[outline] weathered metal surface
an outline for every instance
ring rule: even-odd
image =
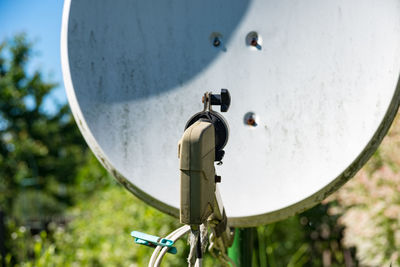
[[[170,0],[164,1],[148,0],[88,1],[65,0],[61,47],[64,78],[70,105],[80,129],[89,145],[101,162],[125,187],[147,203],[177,217],[179,204],[179,162],[177,156],[177,143],[181,136],[186,122],[192,115],[202,109],[200,98],[205,91],[228,88],[232,96],[232,103],[226,118],[230,125],[230,136],[223,167],[217,167],[217,173],[222,175],[221,192],[227,213],[232,224],[238,226],[252,226],[282,219],[306,209],[319,202],[353,176],[374,152],[390,126],[400,101],[398,81],[400,69],[400,0],[311,0],[307,1],[257,0],[212,0],[196,1]],[[257,125],[246,125],[245,114],[253,114]],[[258,36],[257,46],[251,46],[253,36]],[[215,47],[216,36],[221,43]]]

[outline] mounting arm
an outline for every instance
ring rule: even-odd
[[[178,145],[178,157],[180,158],[181,196],[180,222],[190,226],[193,233],[198,233],[198,230],[202,224],[210,226],[212,234],[212,239],[218,240],[218,245],[210,245],[210,247],[224,253],[226,248],[232,245],[233,239],[233,233],[228,226],[228,221],[218,188],[216,184],[221,182],[221,177],[216,175],[215,168],[215,161],[221,162],[224,155],[223,149],[228,139],[228,126],[223,117],[218,113],[211,110],[211,105],[215,104],[220,105],[224,111],[228,110],[230,102],[229,92],[225,89],[218,95],[214,95],[210,93],[206,93],[203,98],[204,105],[205,107],[203,111],[196,114],[187,123],[185,131]],[[200,240],[196,247],[201,247]]]

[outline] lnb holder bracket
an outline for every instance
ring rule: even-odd
[[[221,162],[225,153],[223,149],[228,141],[229,135],[229,128],[227,123],[223,116],[216,111],[212,110],[212,106],[219,105],[221,112],[225,112],[229,109],[231,102],[231,97],[229,91],[226,89],[221,89],[221,94],[214,94],[210,92],[206,92],[202,99],[203,104],[204,102],[204,107],[203,111],[197,113],[190,118],[185,127],[185,130],[198,121],[203,121],[211,123],[214,127],[215,145],[215,161]]]

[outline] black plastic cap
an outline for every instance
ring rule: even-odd
[[[226,89],[221,89],[221,112],[227,112],[230,106],[231,101],[231,97],[229,91]]]

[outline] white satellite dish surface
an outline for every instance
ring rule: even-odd
[[[223,176],[220,191],[232,226],[253,226],[285,218],[318,203],[354,175],[374,152],[391,124],[399,105],[400,41],[400,0],[310,0],[306,1],[258,0],[213,0],[193,1],[173,0],[163,1],[149,0],[87,1],[65,0],[61,48],[64,79],[71,108],[82,133],[91,148],[106,168],[134,194],[149,204],[167,213],[178,216],[179,202],[179,161],[177,157],[177,145],[188,119],[203,108],[200,99],[205,91],[219,92],[220,88],[228,88],[232,97],[230,112],[223,114],[230,125],[230,139],[225,149],[226,153],[223,166],[217,168],[217,173]],[[257,127],[245,125],[244,116],[253,111],[257,120]],[[249,45],[252,36],[258,37],[258,47]],[[215,47],[216,36],[221,43]]]

